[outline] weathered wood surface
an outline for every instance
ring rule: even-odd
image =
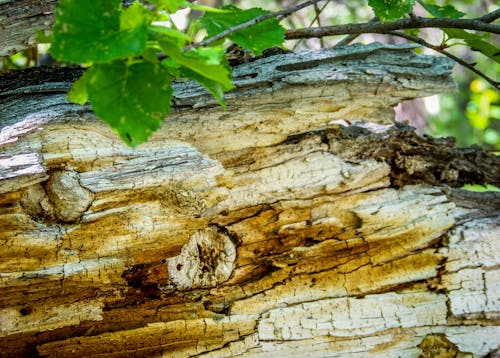
[[[411,47],[372,45],[262,59],[234,70],[238,89],[228,96],[228,111],[220,110],[201,90],[189,84],[178,84],[174,111],[151,141],[133,150],[125,147],[111,130],[93,117],[89,109],[71,105],[64,100],[68,84],[59,80],[17,87],[4,78],[0,104],[0,223],[2,244],[0,250],[0,354],[5,357],[38,355],[51,357],[106,356],[296,357],[437,356],[484,356],[498,352],[500,332],[500,232],[498,222],[499,197],[490,193],[487,201],[442,185],[458,186],[469,181],[499,183],[498,159],[480,149],[455,149],[450,141],[417,137],[408,127],[389,127],[393,115],[391,106],[404,99],[451,89],[451,65],[448,60],[412,54]],[[343,127],[356,122],[364,127]]]
[[[49,31],[52,26],[54,20],[53,15],[54,8],[57,2],[56,0],[6,0],[0,2],[0,58],[12,55],[31,46],[36,45],[36,30],[45,31]]]

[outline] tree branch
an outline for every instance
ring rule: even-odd
[[[491,24],[487,21],[493,21],[495,17],[500,16],[500,12],[495,11],[482,17],[474,19],[429,18],[414,17],[402,19],[391,22],[380,23],[380,21],[374,22],[350,24],[308,28],[287,30],[286,39],[310,38],[339,35],[369,33],[385,33],[396,30],[418,28],[453,28],[474,30],[498,34],[500,34],[500,25]]]
[[[420,44],[444,55],[452,59],[456,62],[465,67],[484,79],[492,85],[496,89],[500,92],[500,82],[494,80],[482,72],[478,70],[472,65],[463,60],[438,46],[429,43],[422,39],[421,38],[405,34],[405,33],[397,31],[389,31],[391,32],[386,32],[386,34],[400,37],[416,43]]]
[[[209,44],[219,40],[239,30],[247,28],[271,18],[279,18],[280,20],[301,9],[314,4],[318,2],[324,0],[309,0],[290,8],[275,12],[268,13],[243,23],[225,30],[222,32],[203,41],[185,47],[184,51],[195,48],[205,46]]]
[[[316,3],[314,5],[316,13],[315,17],[313,19],[310,23],[308,27],[312,27],[315,21],[317,21],[319,27],[321,27],[320,19],[319,17],[321,13],[326,7],[330,2],[332,0],[327,0],[321,9],[318,8]],[[292,50],[293,51],[295,50],[297,46],[301,43],[303,39],[300,39],[294,46]],[[321,37],[321,48],[324,48],[323,40]]]
[[[494,21],[499,18],[500,18],[500,9],[498,9],[494,11],[483,16],[478,18],[478,20],[480,20],[486,23],[490,23]]]

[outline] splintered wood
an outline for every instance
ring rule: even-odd
[[[449,89],[451,66],[447,60],[413,54],[410,47],[374,45],[311,53],[285,55],[240,66],[234,71],[238,89],[228,95],[228,111],[215,107],[204,92],[190,83],[178,85],[174,111],[151,141],[133,150],[122,144],[116,135],[87,110],[68,104],[58,89],[51,92],[49,82],[40,97],[33,97],[16,88],[0,96],[0,102],[17,104],[15,108],[0,107],[0,237],[0,356],[86,357],[195,357],[455,357],[496,355],[500,339],[500,232],[498,222],[498,196],[475,208],[472,201],[457,200],[451,189],[435,185],[440,180],[453,186],[472,179],[476,163],[468,162],[444,143],[417,137],[401,126],[388,129],[379,123],[390,123],[392,106],[404,98],[422,96]],[[378,134],[363,128],[340,126],[338,120],[345,124],[366,121],[378,122]],[[428,176],[418,171],[427,154],[433,169]],[[483,162],[499,164],[493,156],[478,151]],[[438,173],[457,172],[451,183]],[[432,153],[449,160],[442,168]],[[499,179],[492,169],[488,178]],[[426,150],[418,153],[419,141]]]

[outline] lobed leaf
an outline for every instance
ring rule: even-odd
[[[439,6],[427,3],[423,1],[419,0],[418,0],[419,4],[423,7],[433,16],[437,18],[455,18],[455,19],[463,17],[465,13],[459,11],[454,7],[451,5]]]
[[[382,22],[395,20],[400,18],[409,13],[413,10],[414,4],[414,0],[368,0],[368,4],[373,10],[375,14]]]
[[[285,29],[280,25],[278,20],[273,18],[256,24],[250,27],[234,32],[228,36],[231,40],[243,48],[249,49],[257,55],[261,55],[264,50],[271,47],[282,45],[284,41]],[[259,8],[254,8],[246,10],[239,9],[234,6],[230,5],[222,8],[228,12],[222,13],[207,13],[200,19],[202,24],[206,27],[208,37],[214,36],[228,29],[251,20],[262,15],[270,12]]]
[[[185,77],[194,80],[199,83],[209,91],[224,109],[226,108],[226,102],[224,98],[224,93],[229,89],[219,82],[206,77],[186,67],[181,66],[180,70],[183,77]]]
[[[116,61],[109,64],[97,64],[85,72],[83,83],[85,83],[88,96],[94,111],[98,116],[112,127],[128,145],[133,146],[146,141],[154,131],[160,128],[163,119],[169,111],[172,98],[171,75],[161,66],[146,62],[130,63],[123,61]],[[84,84],[80,83],[77,88]]]
[[[209,80],[219,83],[225,91],[232,89],[234,86],[232,83],[231,72],[230,67],[226,64],[224,55],[225,53],[223,47],[205,48],[196,48],[183,53],[176,43],[164,39],[163,41],[160,41],[160,45],[165,52],[176,62],[180,65],[188,69]]]
[[[53,35],[54,39],[50,52],[57,60],[75,63],[95,62],[100,63],[141,55],[146,46],[148,27],[152,16],[148,9],[139,3],[135,3],[125,10],[121,9],[121,0],[100,0],[96,1],[60,0],[55,12],[55,23],[53,27]]]

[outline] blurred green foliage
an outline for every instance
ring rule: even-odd
[[[458,87],[457,93],[445,94],[440,95],[440,109],[439,113],[429,116],[429,133],[434,136],[452,136],[456,138],[459,145],[464,146],[476,144],[496,151],[500,150],[500,93],[489,84],[481,78],[475,77],[473,73],[457,68],[455,72],[455,77]],[[491,78],[500,79],[500,65],[483,56],[476,55],[477,68],[487,73]]]
[[[28,67],[37,66],[37,58],[38,54],[37,47],[33,47],[15,54],[9,57],[2,58],[0,61],[0,73],[5,71],[12,70],[16,70]]]
[[[460,66],[455,67],[455,78],[458,88],[457,93],[445,94],[440,95],[440,110],[437,114],[429,116],[429,133],[434,136],[452,136],[456,138],[459,145],[464,146],[475,144],[496,151],[500,150],[500,93],[484,80]],[[500,80],[500,64],[481,54],[471,51],[467,46],[453,46],[447,50],[468,62],[475,64],[475,68],[484,73],[494,80]],[[467,14],[469,18],[480,16],[499,7],[494,1],[455,0],[433,1],[441,5],[452,5],[459,10]],[[500,47],[500,36],[494,35],[482,40]]]
[[[489,191],[500,192],[500,188],[497,187],[492,185],[483,185],[485,186],[472,184],[467,184],[462,187],[462,188],[468,191],[481,192]]]

